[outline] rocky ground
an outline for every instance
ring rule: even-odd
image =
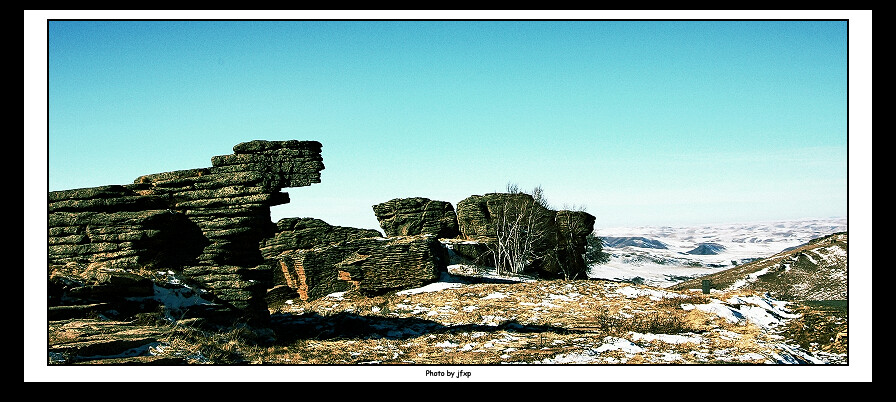
[[[457,272],[423,288],[368,298],[350,292],[333,294],[307,303],[285,298],[271,303],[272,325],[264,330],[235,326],[225,331],[210,332],[202,329],[199,321],[172,322],[157,317],[128,322],[77,319],[50,321],[49,364],[153,364],[392,365],[490,365],[517,364],[540,365],[597,364],[691,365],[736,364],[846,364],[846,336],[809,350],[779,331],[803,317],[779,302],[744,292],[702,294],[699,290],[672,291],[605,280],[553,281],[527,281],[508,283],[483,283],[483,279],[468,280]]]

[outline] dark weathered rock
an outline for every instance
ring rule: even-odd
[[[173,171],[142,176],[130,184],[50,192],[48,196],[48,255],[50,265],[71,263],[113,270],[138,270],[149,267],[183,271],[189,280],[214,294],[219,302],[250,314],[267,315],[264,295],[273,278],[259,247],[260,242],[274,234],[274,227],[270,219],[270,207],[288,202],[288,195],[280,191],[285,187],[303,186],[320,182],[320,171],[324,168],[320,154],[321,144],[315,141],[270,141],[254,140],[234,146],[234,154],[212,157],[212,167]]]
[[[585,261],[584,256],[587,244],[587,236],[593,232],[596,219],[593,215],[583,211],[572,211],[562,210],[557,212],[556,217],[558,246],[557,247],[558,259],[557,270],[551,272],[558,276],[562,275],[571,279],[583,279],[587,277],[588,266]]]
[[[131,322],[114,321],[76,320],[53,321],[49,325],[51,333],[66,333],[69,337],[57,337],[50,339],[48,346],[48,352],[53,363],[72,364],[92,360],[101,360],[106,358],[149,354],[148,348],[162,344],[168,335],[166,327],[156,327],[138,326]]]
[[[365,294],[374,295],[396,290],[420,286],[436,281],[447,266],[447,254],[436,238],[431,236],[416,236],[416,237],[376,238],[355,239],[307,250],[297,250],[281,253],[278,257],[287,285],[296,290],[301,300],[312,300],[331,293],[356,289]]]
[[[68,297],[76,297],[87,300],[101,301],[106,300],[122,300],[126,298],[145,297],[154,295],[154,289],[152,280],[142,276],[126,272],[106,271],[102,275],[98,275],[89,283],[71,289],[68,293]]]
[[[500,223],[507,221],[513,221],[519,219],[525,223],[531,222],[531,226],[548,225],[553,221],[556,213],[540,204],[530,195],[522,193],[491,193],[483,195],[473,195],[459,202],[457,206],[457,216],[459,228],[464,238],[471,239],[481,238],[493,241],[497,236]]]
[[[94,303],[90,304],[64,305],[53,305],[48,307],[48,313],[47,317],[49,321],[54,321],[83,318],[100,315],[108,311],[115,309],[114,305],[110,303]]]
[[[375,230],[338,226],[333,226],[322,220],[314,218],[285,218],[278,221],[276,225],[276,231],[273,236],[263,241],[261,245],[261,252],[267,258],[273,258],[285,251],[308,249],[354,239],[381,237],[381,233]]]
[[[278,284],[267,290],[267,293],[265,299],[268,305],[268,308],[273,311],[277,311],[295,299],[299,299],[299,296],[296,290],[284,284]]]
[[[433,235],[439,238],[453,238],[459,235],[456,215],[453,207],[449,202],[432,200],[420,197],[412,198],[398,198],[373,206],[374,212],[387,237],[402,236]]]
[[[153,299],[155,292],[155,285],[152,280],[144,276],[123,271],[108,270],[97,266],[81,266],[72,263],[64,266],[50,266],[48,281],[48,320],[58,320],[76,318],[101,317],[111,318],[118,317],[130,317],[138,313],[156,311],[160,303]]]
[[[359,289],[362,293],[375,295],[390,291],[418,287],[431,283],[439,279],[441,273],[447,269],[447,253],[435,237],[425,236],[391,238],[387,241],[376,239],[364,239],[353,241],[360,244],[347,244],[351,247],[359,246],[356,252],[339,263],[340,273],[345,272],[349,274],[346,280],[358,282]]]
[[[529,244],[531,251],[525,263],[524,271],[530,271],[547,278],[585,278],[587,269],[583,259],[587,234],[593,232],[594,216],[582,211],[556,211],[548,208],[535,200],[531,195],[523,193],[491,193],[483,195],[474,195],[459,202],[457,206],[457,216],[459,228],[463,238],[476,241],[481,245],[477,247],[481,250],[483,245],[490,251],[487,257],[480,251],[474,254],[482,263],[493,265],[498,242],[508,243],[508,233],[517,229]]]

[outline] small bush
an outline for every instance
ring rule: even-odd
[[[666,312],[651,312],[644,314],[639,314],[629,317],[625,317],[614,314],[610,314],[605,310],[603,310],[585,322],[588,328],[616,336],[626,336],[629,332],[668,334],[675,334],[689,332],[694,332],[698,330],[691,325],[679,315],[673,314]]]
[[[586,265],[599,264],[604,264],[610,261],[610,254],[603,251],[603,239],[591,233],[586,236],[586,245],[584,258]]]

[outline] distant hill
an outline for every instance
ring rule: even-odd
[[[699,243],[695,248],[691,250],[686,252],[687,254],[698,255],[716,255],[726,250],[725,246],[715,243]]]
[[[847,300],[847,259],[848,241],[847,232],[840,232],[809,241],[807,244],[780,252],[770,257],[761,259],[719,272],[682,282],[669,287],[673,290],[700,289],[702,280],[711,280],[713,289],[750,289],[769,293],[772,297],[782,300],[806,301],[823,300]]]
[[[605,247],[619,248],[631,246],[632,247],[655,249],[668,249],[667,245],[659,241],[643,237],[602,237],[603,243]]]

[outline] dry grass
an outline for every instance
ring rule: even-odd
[[[783,334],[805,349],[814,352],[822,352],[842,354],[847,353],[848,347],[848,309],[846,304],[842,302],[838,303],[806,302],[796,306],[795,311],[801,314],[801,318],[787,323],[782,330]]]
[[[711,299],[706,295],[666,292],[669,297],[627,296],[622,290],[665,291],[606,281],[558,281],[501,284],[467,284],[438,291],[413,294],[392,293],[375,297],[365,297],[352,293],[305,302],[296,301],[272,306],[272,326],[263,330],[239,325],[224,331],[212,332],[185,323],[168,325],[159,357],[177,357],[189,364],[357,365],[475,365],[530,364],[755,364],[771,362],[775,353],[775,336],[751,324],[730,323],[719,317],[683,306],[708,303]],[[64,343],[78,335],[58,330],[50,341]],[[613,346],[615,342],[631,342],[631,349]]]
[[[708,303],[710,298],[702,295],[681,295],[675,298],[623,297],[615,290],[629,285],[600,281],[540,281],[529,283],[505,284],[474,284],[433,292],[405,295],[395,293],[371,298],[348,294],[340,298],[325,298],[280,309],[284,317],[314,317],[313,325],[321,325],[329,319],[341,332],[319,330],[316,340],[306,334],[294,342],[276,346],[280,354],[290,356],[277,359],[278,363],[303,364],[487,364],[538,363],[563,355],[595,350],[605,343],[606,337],[631,338],[633,333],[690,336],[701,340],[702,346],[690,343],[666,344],[661,341],[644,341],[647,351],[631,355],[619,351],[607,353],[604,362],[634,364],[666,364],[671,361],[659,359],[670,352],[684,356],[673,363],[701,363],[703,358],[693,350],[723,347],[733,350],[751,352],[762,349],[756,342],[759,331],[748,329],[749,325],[733,326],[716,317],[694,310],[685,310],[681,305]],[[730,328],[743,335],[730,339],[715,335],[712,329]],[[390,329],[370,330],[382,326]]]

